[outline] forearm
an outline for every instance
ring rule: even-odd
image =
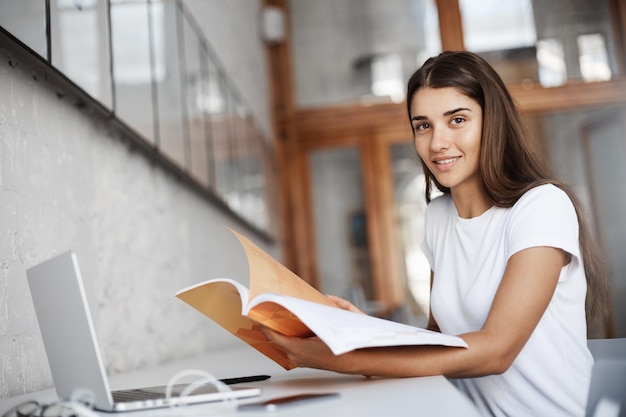
[[[509,367],[523,346],[523,341],[501,337],[501,332],[484,330],[460,335],[468,344],[468,348],[462,348],[442,346],[410,346],[361,349],[337,356],[332,353],[328,347],[316,337],[308,338],[300,338],[284,336],[268,329],[263,329],[269,340],[283,347],[292,361],[298,366],[329,370],[337,372],[370,376],[395,377],[408,377],[438,375],[443,375],[454,378],[475,377],[502,373]]]
[[[395,377],[406,377],[440,375],[456,378],[475,377],[502,373],[509,367],[517,353],[515,349],[504,349],[483,332],[476,332],[460,336],[468,343],[469,348],[461,348],[438,346],[419,346],[365,349],[349,353],[336,358],[331,365],[336,371],[340,372],[372,376]]]

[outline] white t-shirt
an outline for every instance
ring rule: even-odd
[[[593,362],[586,344],[587,336],[585,309],[586,283],[578,242],[578,222],[573,204],[564,191],[552,185],[544,185],[533,188],[523,195],[513,207],[506,209],[493,206],[477,218],[461,219],[449,194],[433,199],[426,211],[425,237],[422,247],[434,273],[431,301],[432,314],[444,334],[460,334],[480,330],[486,319],[509,258],[517,252],[530,247],[545,246],[560,248],[572,255],[571,263],[562,268],[553,298],[530,338],[509,369],[504,374],[455,380],[456,386],[469,396],[485,415],[506,416],[584,416]]]

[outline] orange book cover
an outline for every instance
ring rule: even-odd
[[[302,337],[313,335],[312,331],[296,316],[280,304],[272,303],[262,303],[247,311],[247,303],[258,295],[268,293],[281,294],[330,306],[335,307],[330,300],[260,248],[247,238],[236,231],[231,230],[242,245],[246,254],[250,272],[250,290],[232,279],[214,279],[180,290],[175,296],[210,318],[224,328],[286,369],[291,369],[295,366],[288,359],[283,350],[268,341],[259,327],[259,323],[285,335]]]

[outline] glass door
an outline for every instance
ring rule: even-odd
[[[317,146],[306,150],[307,180],[311,202],[309,248],[316,283],[322,292],[338,295],[348,299],[367,313],[425,327],[429,308],[430,268],[420,249],[423,232],[423,216],[426,205],[424,197],[424,178],[421,166],[411,142],[403,135],[395,142],[382,133],[324,146]]]
[[[373,285],[372,272],[368,241],[367,220],[360,149],[355,146],[344,146],[312,150],[309,154],[310,177],[312,200],[312,213],[314,229],[317,273],[320,290],[325,293],[337,295],[350,300],[361,309],[369,314],[380,315],[380,310]]]

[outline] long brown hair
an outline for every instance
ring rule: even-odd
[[[460,51],[456,52],[444,52],[427,60],[409,79],[407,89],[407,112],[410,120],[413,95],[421,88],[441,88],[452,87],[479,103],[483,112],[483,122],[479,169],[487,196],[495,206],[508,208],[513,206],[525,192],[538,185],[553,184],[567,193],[575,208],[579,224],[579,243],[588,286],[588,320],[601,311],[607,315],[607,274],[605,262],[591,233],[582,205],[568,186],[556,180],[551,174],[547,164],[540,154],[534,151],[520,115],[504,83],[492,67],[482,58],[472,52]],[[442,193],[450,193],[449,189],[439,184],[422,160],[426,181],[426,200],[430,202],[433,183]]]

